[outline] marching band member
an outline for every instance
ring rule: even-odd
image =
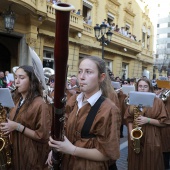
[[[62,162],[61,167],[62,170],[77,170],[81,169],[92,170],[104,170],[102,169],[108,170],[108,160],[116,160],[120,157],[119,146],[119,139],[120,117],[119,109],[115,105],[111,100],[107,98],[107,97],[110,92],[110,86],[111,82],[107,76],[106,71],[105,62],[101,59],[97,57],[91,56],[82,59],[79,64],[78,79],[79,80],[81,93],[77,96],[78,95],[73,95],[67,103],[66,108],[67,117],[66,124],[66,136],[64,137],[64,141],[55,141],[50,137],[49,145],[53,148],[60,152],[64,153]],[[88,119],[87,116],[92,114],[91,108],[95,108],[97,103],[100,103],[98,107],[95,112],[96,116],[93,118]],[[50,166],[52,166],[51,157],[51,151],[47,161]],[[83,126],[86,124],[87,120],[93,123],[91,126]],[[87,133],[83,133],[86,131]]]
[[[133,140],[130,134],[133,128],[132,128],[134,120],[134,106],[129,106],[126,111],[125,116],[125,118],[128,124],[129,135],[128,142],[128,170],[163,170],[164,168],[163,158],[162,154],[161,135],[160,127],[161,127],[165,126],[162,123],[167,119],[167,115],[165,107],[163,103],[159,98],[155,97],[154,101],[153,106],[152,108],[145,108],[147,107],[142,108],[141,113],[142,115],[137,118],[135,122],[139,125],[137,126],[142,126],[143,135],[140,140],[140,146],[141,150],[139,154],[134,152]],[[150,82],[147,78],[142,78],[140,79],[139,79],[136,85],[136,90],[142,92],[153,92],[151,83]]]
[[[162,147],[163,153],[164,163],[165,169],[169,169],[170,167],[170,126],[166,126],[166,127],[161,128],[161,133],[162,143]],[[169,121],[170,119],[170,96],[167,95],[167,99],[165,100],[164,98],[164,102],[167,112]]]
[[[42,94],[42,87],[34,72],[33,67],[24,65],[26,66],[21,66],[16,70],[15,75],[15,84],[17,88],[14,95],[14,101],[16,106],[10,110],[9,118],[7,123],[1,123],[1,130],[6,134],[11,134],[12,145],[13,151],[12,150],[13,156],[12,158],[13,164],[12,170],[44,170],[48,168],[45,164],[45,160],[47,159],[49,147],[48,144],[49,135],[49,131],[51,124],[50,119],[50,115],[47,104],[43,101]]]

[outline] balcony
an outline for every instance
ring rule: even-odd
[[[128,50],[135,52],[136,54],[141,52],[142,50],[141,46],[142,47],[141,43],[133,40],[129,38],[122,35],[121,34],[114,31],[112,36],[112,40],[111,42],[114,46],[123,47],[121,48],[126,48]]]
[[[43,20],[40,23],[36,24],[40,27],[39,31],[43,32],[44,34],[49,33],[49,29],[52,33],[51,35],[54,35],[55,21],[55,10],[52,6],[52,3],[48,2],[45,0],[44,1],[40,0],[19,0],[21,1],[15,0],[1,0],[0,12],[3,11],[8,8],[12,1],[12,8],[15,13],[19,16],[25,16],[29,14],[35,16],[35,18],[38,18],[38,16],[42,16]],[[114,32],[111,43],[111,47],[125,48],[129,51],[133,52],[133,54],[137,54],[141,52],[142,51],[142,47],[141,43],[137,42],[126,37],[116,32]],[[76,14],[71,12],[70,19],[70,31],[74,33],[81,32],[82,34],[92,38],[94,38],[94,31],[93,26],[83,23],[83,16],[79,15]],[[20,22],[18,19],[15,23]],[[26,24],[26,19],[25,22]],[[42,24],[40,25],[37,24]]]

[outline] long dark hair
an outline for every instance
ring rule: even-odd
[[[26,106],[30,105],[36,96],[42,96],[42,86],[35,74],[32,66],[24,65],[22,67],[21,65],[18,69],[20,68],[24,70],[25,71],[29,78],[30,84],[26,98],[25,102],[25,106]],[[17,103],[20,99],[21,97],[21,93],[17,92],[19,91],[17,89],[16,91],[13,98],[15,103]]]
[[[107,74],[106,75],[105,79],[100,83],[100,87],[102,91],[103,96],[108,97],[109,97],[109,94],[113,92],[111,91],[114,91],[114,89],[112,85],[111,86],[111,81],[108,74],[105,62],[104,60],[98,57],[94,56],[87,56],[83,58],[79,61],[78,67],[82,61],[86,59],[88,59],[92,61],[96,64],[98,71],[99,75],[98,73],[98,77],[100,78],[100,75],[103,73]]]
[[[137,81],[136,86],[136,91],[138,91],[138,85],[140,81],[143,81],[147,83],[149,87],[149,92],[153,92],[153,87],[149,79],[147,78],[141,78]]]

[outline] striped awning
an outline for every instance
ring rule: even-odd
[[[83,5],[91,9],[92,9],[93,5],[93,4],[86,0],[83,0]]]
[[[109,19],[114,20],[115,16],[114,18],[114,15],[108,12],[108,17]]]

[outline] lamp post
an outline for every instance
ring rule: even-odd
[[[108,43],[111,41],[112,35],[113,34],[110,30],[110,28],[106,33],[107,25],[103,22],[99,27],[99,24],[96,24],[95,28],[94,26],[95,36],[97,40],[97,41],[101,42],[102,48],[102,59],[104,59],[104,45],[110,44]],[[104,36],[106,35],[107,37]]]
[[[11,6],[9,6],[9,9],[4,12],[3,13],[2,15],[4,19],[4,26],[8,33],[11,33],[9,32],[13,31],[15,23],[15,15],[13,11],[11,10]]]

